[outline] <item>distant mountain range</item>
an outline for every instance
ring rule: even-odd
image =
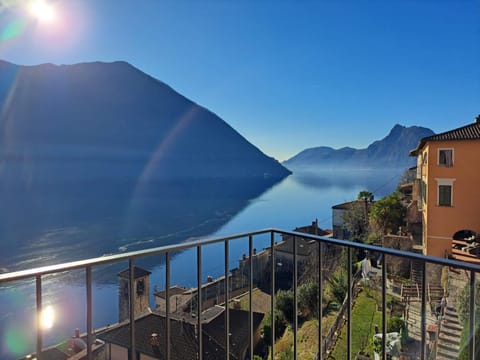
[[[409,151],[417,146],[420,139],[434,134],[433,131],[427,128],[415,126],[407,127],[398,124],[393,127],[388,135],[384,138],[374,142],[364,149],[356,149],[349,147],[345,147],[337,150],[330,147],[324,147],[324,146],[306,149],[282,163],[292,170],[306,167],[315,168],[327,167],[332,169],[339,168],[353,168],[358,169],[365,168],[406,168],[415,165],[415,159],[409,156]]]
[[[50,64],[23,67],[0,60],[0,164],[7,162],[9,171],[0,165],[0,175],[4,181],[8,176],[14,181],[54,177],[61,178],[119,176],[161,179],[194,178],[282,178],[291,173],[274,159],[265,155],[218,116],[181,95],[165,84],[124,62],[104,63],[99,62],[57,66]]]

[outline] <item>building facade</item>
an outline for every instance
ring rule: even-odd
[[[451,256],[453,240],[456,235],[463,231],[468,231],[472,233],[480,233],[480,116],[477,116],[475,123],[422,139],[416,149],[412,150],[410,156],[417,156],[417,177],[420,189],[417,201],[419,210],[422,214],[423,230],[422,236],[424,253],[431,256],[444,257]]]

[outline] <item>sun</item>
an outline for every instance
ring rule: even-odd
[[[48,305],[42,311],[40,317],[40,324],[43,329],[50,329],[52,328],[54,324],[55,316],[54,310],[52,306]]]
[[[39,21],[43,22],[48,23],[54,22],[56,18],[56,14],[53,5],[44,0],[35,0],[30,3],[30,11],[31,15]]]

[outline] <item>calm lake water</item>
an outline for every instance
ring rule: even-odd
[[[129,181],[98,189],[95,182],[72,189],[63,189],[54,184],[32,185],[28,190],[11,188],[2,194],[4,202],[0,216],[0,271],[12,271],[49,264],[176,243],[202,237],[228,235],[273,227],[289,230],[308,224],[318,218],[320,228],[331,228],[331,206],[354,199],[359,191],[367,189],[379,198],[393,191],[397,185],[402,170],[374,170],[297,172],[278,183],[250,184],[207,184],[203,183],[130,185]],[[0,359],[11,359],[35,350],[35,281],[22,281],[12,286],[0,288]],[[53,326],[44,332],[45,344],[59,343],[72,335],[75,327],[85,331],[86,300],[83,270],[67,274],[43,277],[43,304],[51,306],[55,315]],[[105,266],[94,269],[93,307],[95,328],[117,322],[118,312],[116,274],[127,267],[126,263],[114,266]],[[195,267],[196,254],[193,250],[172,254],[171,283],[193,288],[196,283]],[[203,248],[203,275],[219,276],[223,275],[223,246],[217,245]],[[138,263],[152,272],[150,280],[151,288],[163,289],[164,283],[164,268],[162,256]],[[231,244],[230,254],[231,268],[235,267],[242,254],[247,252],[246,241],[236,241]],[[255,238],[254,246],[258,249],[265,247],[269,238]]]

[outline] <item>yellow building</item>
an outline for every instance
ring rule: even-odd
[[[423,229],[423,248],[425,254],[440,257],[452,256],[452,245],[459,245],[452,239],[462,237],[471,237],[469,241],[480,241],[480,235],[475,239],[475,233],[480,234],[480,116],[478,116],[475,123],[449,131],[424,138],[420,141],[416,149],[411,151],[410,156],[417,156],[417,180],[420,185],[418,204],[422,213]],[[471,255],[466,246],[462,248],[454,249],[453,254],[462,251]],[[473,242],[473,246],[477,245]]]

